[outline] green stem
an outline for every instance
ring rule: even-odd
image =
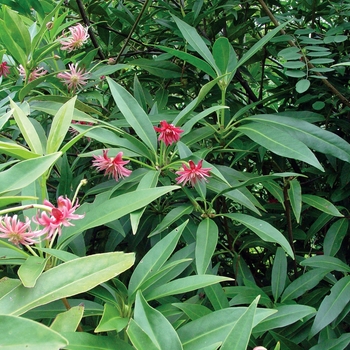
[[[47,211],[51,211],[52,208],[48,206],[44,205],[36,204],[28,204],[30,205],[26,205],[14,207],[6,209],[0,211],[0,215],[13,212],[22,210],[26,210],[30,209],[35,208]]]
[[[225,110],[223,107],[220,111],[220,131],[224,129],[225,127]],[[226,86],[225,88],[221,88],[221,105],[224,106],[225,106],[226,96]]]
[[[38,254],[28,245],[26,245],[26,248],[31,252],[33,256],[38,256]]]

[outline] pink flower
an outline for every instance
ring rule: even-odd
[[[67,50],[67,52],[71,52],[79,48],[81,48],[88,39],[89,38],[88,29],[83,27],[80,23],[75,26],[69,27],[69,30],[71,34],[69,37],[65,37],[60,40],[61,44],[62,44],[61,49],[62,50]]]
[[[41,76],[45,75],[48,71],[46,70],[42,67],[39,67],[30,72],[28,79],[28,82],[30,82],[40,77]],[[23,66],[21,65],[17,68],[21,77],[25,80],[26,80],[26,72]]]
[[[262,346],[258,346],[253,349],[254,350],[268,350],[264,347]]]
[[[112,175],[117,182],[121,178],[128,177],[133,172],[123,167],[130,161],[122,161],[123,152],[119,152],[116,157],[107,157],[108,150],[103,150],[103,156],[93,156],[95,160],[93,160],[93,166],[96,166],[99,171],[105,170],[104,176],[108,175],[108,176]]]
[[[192,186],[196,186],[194,185],[199,181],[207,181],[206,177],[210,177],[209,172],[212,168],[202,168],[202,164],[203,160],[200,160],[197,165],[191,160],[189,160],[189,168],[184,164],[182,165],[182,169],[181,169],[175,173],[181,176],[176,178],[177,184],[181,184],[184,185],[188,182],[190,182]]]
[[[10,70],[8,66],[7,67],[7,62],[2,62],[0,65],[0,77],[4,76],[6,78],[7,76],[10,72]]]
[[[57,229],[60,236],[61,232],[61,227],[62,225],[66,227],[70,226],[74,226],[70,221],[84,218],[85,215],[74,214],[75,210],[80,206],[77,202],[73,207],[71,200],[62,196],[57,199],[57,207],[47,200],[44,200],[43,204],[47,206],[52,208],[50,217],[46,212],[41,213],[41,216],[39,216],[39,212],[33,220],[34,222],[42,226],[44,226],[43,233],[48,233],[48,240],[54,235]]]
[[[180,137],[180,134],[184,131],[179,128],[180,127],[176,127],[172,124],[168,124],[165,120],[160,122],[160,127],[154,127],[154,128],[157,132],[161,132],[158,138],[159,141],[163,141],[166,145],[170,145],[175,142],[179,141]]]
[[[5,217],[0,217],[0,238],[4,238],[7,239],[14,244],[18,246],[19,244],[26,245],[30,245],[39,242],[35,239],[44,233],[41,231],[32,231],[30,227],[31,222],[27,217],[25,223],[18,220],[16,214],[12,217],[5,215]]]
[[[68,90],[72,90],[74,91],[78,88],[80,88],[87,84],[88,74],[84,73],[84,69],[77,68],[77,64],[69,64],[69,66],[70,72],[60,73],[57,76],[58,78],[63,79],[63,83],[67,85],[68,86]]]

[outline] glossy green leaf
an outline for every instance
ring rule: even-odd
[[[299,182],[297,179],[293,179],[293,180],[289,182],[288,194],[290,202],[294,215],[296,218],[297,223],[301,222],[300,221],[300,217],[302,204],[302,198],[301,187]]]
[[[134,319],[130,319],[130,321],[127,329],[127,333],[129,338],[133,345],[133,349],[140,350],[159,350],[159,347],[155,344],[154,343],[151,338],[141,327]]]
[[[200,318],[211,313],[212,311],[204,305],[187,303],[173,303],[172,305],[178,308],[182,311],[188,316],[190,320],[195,320]]]
[[[137,102],[135,98],[126,90],[120,85],[115,82],[111,79],[107,77],[107,79],[111,92],[116,104],[122,113],[124,117],[135,131],[142,141],[154,152],[156,152],[157,146],[157,138],[156,133],[151,122],[150,121],[148,116]]]
[[[276,154],[285,157],[292,158],[303,161],[323,171],[323,168],[315,156],[306,145],[285,132],[271,125],[267,126],[256,123],[249,123],[238,127],[237,130],[243,133],[257,143]]]
[[[62,154],[58,152],[50,155],[32,159],[22,161],[12,166],[10,169],[0,172],[0,194],[6,193],[11,191],[15,191],[25,187],[34,181],[46,172],[56,161]]]
[[[4,114],[5,115],[0,116],[0,130],[2,129],[4,125],[5,125],[12,115],[13,113],[13,109],[10,109],[9,111]]]
[[[288,285],[284,291],[281,297],[281,301],[282,303],[288,300],[295,299],[301,296],[306,292],[317,286],[322,279],[329,273],[330,269],[315,268],[303,274]]]
[[[25,160],[26,159],[38,158],[41,155],[30,151],[26,148],[20,145],[12,143],[6,142],[1,142],[0,140],[0,152],[16,158]]]
[[[68,310],[62,313],[58,314],[52,323],[50,327],[51,329],[56,331],[60,333],[65,332],[75,332],[80,323],[83,316],[84,311],[84,307],[85,306],[81,305],[80,306],[76,306],[72,307]]]
[[[195,259],[197,272],[200,276],[200,274],[205,274],[210,263],[216,247],[218,239],[218,228],[216,224],[213,220],[207,218],[202,220],[198,226],[196,237],[196,242]]]
[[[348,349],[348,345],[350,344],[350,334],[348,333],[344,333],[346,334],[342,334],[339,338],[335,339],[329,339],[325,340],[318,344],[310,348],[310,350],[341,350]]]
[[[93,335],[88,333],[80,332],[63,332],[62,335],[69,341],[69,345],[63,348],[66,350],[117,350],[135,350],[132,346],[120,339],[115,336],[103,335],[105,336],[97,335]]]
[[[173,327],[163,314],[157,310],[148,305],[145,299],[139,291],[136,296],[134,314],[134,318],[137,323],[151,339],[153,344],[159,349],[179,350],[183,349],[178,335]]]
[[[295,86],[295,90],[300,94],[304,93],[305,92],[309,89],[310,85],[311,85],[310,80],[306,79],[300,79]]]
[[[333,271],[347,272],[348,274],[350,271],[350,267],[345,263],[339,259],[334,257],[322,255],[316,255],[311,257],[310,257],[300,262],[300,266],[305,266],[317,268],[317,267],[328,270]]]
[[[185,39],[200,56],[213,68],[218,76],[222,73],[217,66],[213,56],[209,50],[207,46],[201,37],[197,32],[196,29],[190,26],[186,23],[178,18],[172,15],[172,17],[180,30]]]
[[[173,252],[176,247],[183,230],[188,222],[185,222],[167,235],[161,240],[153,247],[149,250],[142,260],[136,267],[130,279],[128,291],[129,293],[129,298],[136,294],[137,290],[141,289],[143,284],[155,274],[164,264],[168,259]]]
[[[68,343],[67,339],[55,331],[47,327],[42,324],[25,318],[8,315],[0,315],[1,333],[0,347],[4,349],[15,350],[25,349],[36,350],[58,350],[64,348]]]
[[[30,288],[34,287],[37,280],[43,271],[46,265],[47,260],[43,258],[36,256],[31,256],[26,259],[26,260],[20,267],[18,270],[18,275],[20,279],[25,287]]]
[[[103,332],[112,331],[116,330],[118,332],[122,331],[127,325],[129,320],[129,318],[125,317],[123,317],[117,307],[107,302],[107,303],[104,304],[104,309],[103,314],[98,325],[97,326],[94,331],[96,333]]]
[[[304,67],[305,65],[305,63],[301,61],[290,61],[285,63],[284,62],[283,66],[288,69],[299,69]]]
[[[277,313],[274,314],[265,319],[254,328],[253,333],[260,333],[268,331],[275,328],[280,328],[294,323],[300,320],[305,317],[312,315],[317,312],[315,309],[309,306],[303,305],[294,304],[292,305],[281,305],[276,307]]]
[[[319,332],[336,318],[348,304],[350,301],[350,276],[346,276],[339,280],[331,289],[331,293],[323,299],[317,313],[313,324],[310,331],[309,337],[313,336]]]
[[[247,308],[245,307],[238,307],[234,308],[227,308],[213,312],[186,324],[177,330],[183,345],[184,350],[201,350],[207,347],[213,346],[219,342],[223,342],[230,333],[239,318],[246,312]],[[252,326],[255,326],[267,317],[275,313],[275,310],[267,309],[257,309]]]
[[[252,330],[254,326],[254,319],[259,298],[258,296],[240,317],[239,317],[227,336],[224,341],[220,349],[223,350],[240,350],[247,349],[248,344],[250,339]]]
[[[55,300],[84,292],[89,290],[101,283],[106,281],[116,276],[132,266],[134,262],[134,254],[127,254],[120,252],[113,252],[111,253],[97,254],[85,257],[75,259],[57,266],[43,273],[37,280],[35,287],[31,288],[27,288],[22,285],[17,287],[0,299],[0,314],[20,315],[40,305],[46,304]]]
[[[85,218],[74,223],[75,226],[68,227],[62,234],[59,239],[59,243],[62,248],[67,245],[74,235],[78,234],[90,228],[105,224],[118,219],[125,215],[126,215],[147,205],[156,199],[169,192],[181,188],[178,186],[163,186],[163,187],[147,189],[132,191],[110,199],[102,201],[101,203],[85,203],[80,207],[78,209],[76,213],[85,214]]]
[[[10,104],[13,109],[13,115],[16,122],[23,136],[31,151],[37,154],[43,154],[43,148],[41,143],[40,138],[33,125],[25,114],[19,106],[10,99]]]
[[[272,302],[269,296],[260,288],[253,283],[246,282],[245,280],[246,286],[240,286],[224,287],[223,289],[225,294],[228,298],[232,298],[229,303],[229,306],[233,306],[252,303],[254,299],[260,296],[258,303],[266,307],[272,307]]]
[[[333,215],[334,216],[341,217],[343,216],[333,204],[327,200],[321,197],[315,195],[305,194],[303,195],[302,196],[302,201],[307,204],[327,214]]]
[[[204,287],[214,284],[226,281],[233,280],[228,277],[217,276],[211,275],[194,275],[180,278],[153,289],[149,292],[144,294],[147,301],[153,300],[165,297],[166,296],[186,293],[187,292],[197,290]]]
[[[158,234],[162,232],[168,228],[175,222],[179,219],[185,217],[193,212],[193,206],[192,204],[190,205],[181,205],[170,210],[163,219],[150,234],[148,237],[151,237]]]
[[[46,150],[48,154],[58,151],[69,129],[71,122],[73,118],[74,108],[75,102],[77,97],[75,96],[61,107],[53,118],[51,127],[47,142],[47,148]]]
[[[255,233],[263,240],[268,242],[272,242],[280,244],[283,249],[293,258],[294,256],[292,249],[286,238],[283,235],[283,234],[267,222],[253,217],[245,214],[235,213],[224,214],[231,219],[237,221],[242,224]]]
[[[334,133],[330,132],[299,118],[295,118],[284,116],[268,114],[262,114],[246,118],[246,119],[265,123],[268,125],[273,125],[286,131],[293,137],[301,141],[311,149],[324,153],[332,155],[337,158],[350,162],[350,144]]]
[[[348,220],[344,218],[345,219],[340,219],[333,223],[328,230],[324,239],[323,248],[324,254],[326,255],[335,256],[337,252],[338,252],[345,237],[347,235],[348,229],[349,223],[348,225]]]
[[[142,58],[136,59],[128,62],[128,65],[134,65],[138,66],[147,71],[151,74],[165,79],[172,79],[181,77],[182,73],[181,68],[177,65],[169,61],[153,60]]]
[[[286,281],[287,275],[287,259],[284,250],[278,246],[275,256],[272,269],[271,282],[272,295],[273,295],[275,302],[276,302],[282,293],[284,289]]]

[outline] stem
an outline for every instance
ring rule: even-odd
[[[225,108],[222,108],[220,111],[220,124],[219,126],[220,130],[223,130],[225,126]],[[226,87],[221,89],[221,105],[224,106],[225,106],[226,96]]]
[[[0,211],[0,215],[13,212],[22,210],[26,210],[30,209],[35,208],[41,209],[47,211],[51,211],[52,208],[48,206],[44,205],[36,204],[28,204],[30,205],[26,205],[14,207],[6,209]]]
[[[31,252],[33,256],[40,256],[28,245],[26,245],[26,248]]]
[[[72,202],[73,205],[77,197],[79,191],[81,187],[86,185],[87,184],[87,180],[85,179],[84,179],[80,181],[79,185],[78,185],[73,197]]]
[[[141,19],[144,12],[148,6],[150,0],[146,0],[144,3],[142,8],[138,16],[129,33],[124,44],[117,57],[116,58],[116,62],[117,64],[119,60],[124,51],[128,44],[131,38],[131,37],[135,30],[138,24]]]

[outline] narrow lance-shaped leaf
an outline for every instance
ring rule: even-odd
[[[130,126],[134,129],[136,133],[145,144],[155,153],[157,149],[157,140],[156,133],[151,122],[150,121],[148,116],[141,107],[133,96],[121,86],[115,82],[111,79],[107,77],[107,79],[111,92],[116,104],[128,122]]]
[[[350,276],[346,276],[337,282],[331,289],[331,294],[325,297],[322,302],[317,313],[313,324],[310,331],[309,337],[312,337],[333,321],[342,311],[348,304],[350,300]]]
[[[35,287],[31,288],[27,288],[21,285],[15,288],[0,299],[0,314],[19,315],[38,306],[43,305],[55,300],[85,292],[102,283],[116,276],[132,266],[135,258],[133,253],[128,254],[120,252],[113,252],[111,253],[97,254],[85,257],[75,259],[59,265],[47,271],[40,276],[37,281]]]
[[[74,108],[75,102],[77,97],[75,96],[61,107],[56,114],[53,119],[50,131],[47,142],[47,152],[48,154],[56,152],[60,147],[67,133],[74,114]]]
[[[323,246],[324,254],[327,255],[333,256],[337,253],[340,248],[343,241],[348,231],[348,219],[343,218],[345,219],[340,219],[335,222],[331,226],[328,230],[325,237]]]
[[[283,235],[283,234],[267,222],[253,217],[245,214],[235,213],[223,214],[231,219],[239,222],[251,230],[259,236],[263,240],[269,242],[274,242],[280,244],[283,249],[293,258],[294,256],[292,249],[286,238]]]
[[[302,266],[307,266],[317,268],[317,267],[325,269],[332,271],[337,271],[350,273],[350,267],[345,263],[339,259],[338,258],[324,255],[323,256],[317,255],[315,255],[300,262],[301,267]]]
[[[302,201],[307,204],[325,213],[335,216],[341,217],[343,216],[333,204],[327,200],[321,197],[314,195],[313,195],[306,194],[302,195]]]
[[[293,180],[289,182],[288,194],[291,206],[294,214],[296,218],[297,224],[298,222],[299,224],[301,211],[302,203],[301,187],[299,182],[297,179],[293,179]]]
[[[284,289],[287,275],[287,261],[285,253],[283,249],[279,247],[278,246],[275,256],[272,269],[271,284],[272,293],[275,301],[276,302],[279,297],[282,293]]]

